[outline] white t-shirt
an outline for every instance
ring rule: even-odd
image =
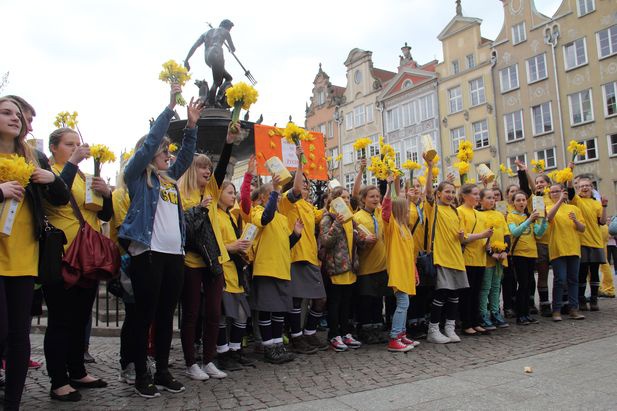
[[[133,241],[129,247],[129,253],[134,256],[138,255],[148,250],[170,254],[178,254],[183,255],[184,253],[181,243],[181,234],[178,207],[178,193],[175,185],[171,183],[161,182],[159,199],[156,210],[154,221],[150,248]]]

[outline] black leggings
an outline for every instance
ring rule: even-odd
[[[529,303],[530,287],[534,277],[534,272],[536,259],[527,257],[517,256],[513,256],[512,259],[514,266],[515,277],[518,285],[516,292],[516,312],[518,317],[526,317],[529,313]]]
[[[424,321],[426,318],[426,316],[430,311],[431,300],[433,288],[428,286],[420,286],[422,285],[416,287],[416,296],[411,296],[409,301],[410,305],[408,311],[408,320],[417,320]]]
[[[580,263],[579,268],[579,304],[583,304],[587,302],[585,295],[585,293],[587,282],[587,275],[589,274],[590,278],[589,282],[590,286],[590,291],[591,295],[590,300],[593,304],[597,302],[599,285],[600,285],[599,273],[599,269],[600,263]]]
[[[351,299],[354,289],[353,285],[340,285],[330,284],[327,289],[328,323],[329,329],[328,334],[328,338],[331,339],[338,336],[343,336],[350,332],[349,329],[349,320],[351,305]]]
[[[154,341],[156,349],[155,356],[157,373],[167,371],[173,330],[173,316],[182,290],[184,273],[184,260],[182,255],[147,251],[131,258],[130,275],[135,298],[136,313],[135,320],[135,362],[136,376],[141,379],[146,375],[147,345],[149,327],[152,323],[156,331]]]
[[[514,271],[511,267],[514,264],[509,264],[509,267],[503,267],[502,289],[503,305],[504,310],[510,309],[514,309],[516,290],[517,289]]]
[[[19,408],[28,369],[28,362],[30,355],[30,345],[29,334],[31,318],[31,308],[34,289],[34,277],[28,276],[12,277],[0,276],[0,346],[6,347],[6,372],[4,406],[4,410],[15,410]]]
[[[430,322],[433,323],[439,323],[441,320],[443,307],[446,306],[446,320],[455,320],[458,306],[458,290],[439,289],[434,291],[434,296],[432,304]]]
[[[485,268],[483,267],[466,266],[466,273],[470,287],[460,290],[460,316],[462,324],[462,329],[472,328],[480,325],[479,310],[479,298],[480,290],[484,275]]]
[[[366,295],[361,295],[356,297],[357,303],[357,320],[359,325],[376,324],[382,324],[384,320],[383,317],[383,302],[384,298]]]
[[[120,350],[120,364],[122,369],[124,369],[131,363],[135,362],[136,353],[135,334],[135,324],[136,308],[135,303],[127,303],[125,300],[124,304],[125,310],[125,318],[121,329]]]

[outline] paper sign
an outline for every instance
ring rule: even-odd
[[[505,201],[497,201],[496,204],[495,209],[501,213],[505,215],[507,214],[507,202]]]
[[[538,196],[534,195],[533,197],[532,195],[532,207],[534,211],[538,211],[540,217],[545,217],[545,204],[543,196]]]
[[[281,140],[282,162],[286,168],[294,168],[294,169],[298,167],[298,159],[296,153],[296,146],[290,143],[285,140]]]

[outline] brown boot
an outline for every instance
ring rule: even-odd
[[[555,323],[556,322],[562,321],[561,313],[558,311],[554,311],[556,312],[552,312],[552,319]]]
[[[577,309],[570,309],[569,316],[570,319],[577,320],[581,320],[585,319],[585,316],[579,313]]]

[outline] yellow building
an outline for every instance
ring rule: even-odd
[[[473,162],[475,166],[484,163],[497,172],[500,161],[495,116],[491,69],[491,41],[481,36],[481,19],[463,16],[460,1],[456,1],[456,14],[437,37],[442,42],[443,60],[436,68],[439,77],[438,90],[442,164],[446,169],[456,162],[456,153],[461,142],[467,140],[471,142],[475,152]],[[468,177],[475,178],[475,167],[471,168]]]

